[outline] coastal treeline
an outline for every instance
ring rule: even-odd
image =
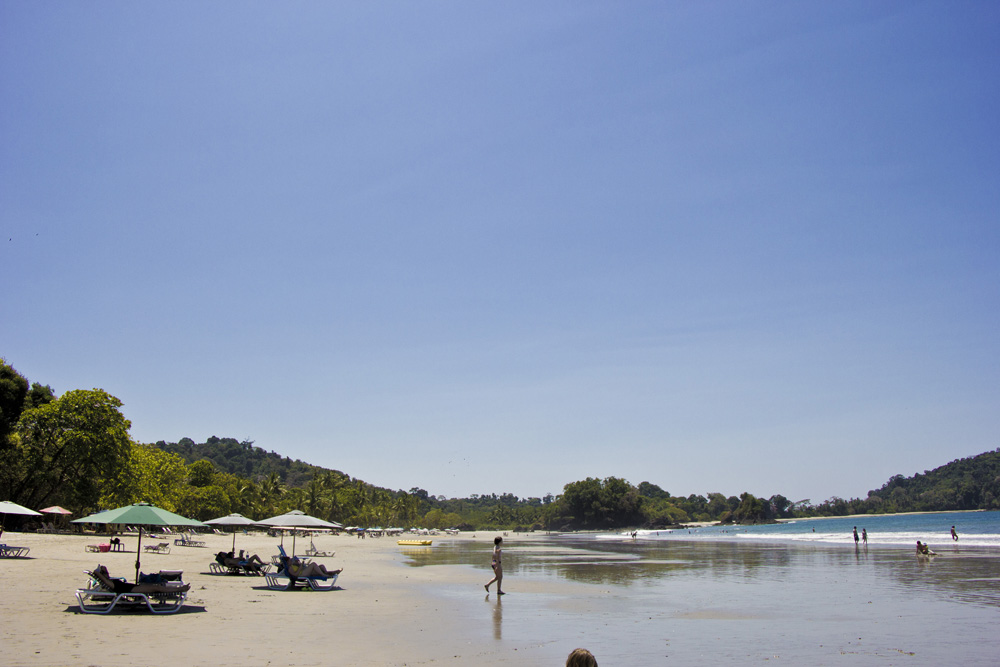
[[[203,520],[235,512],[257,519],[295,509],[345,525],[524,530],[605,529],[631,527],[659,528],[691,521],[761,523],[783,518],[911,511],[1000,509],[1000,449],[960,460],[909,478],[898,475],[863,499],[832,498],[814,506],[807,500],[793,502],[779,493],[765,498],[748,493],[675,496],[648,480],[637,485],[617,477],[589,478],[565,484],[560,495],[524,498],[507,493],[474,494],[467,498],[445,498],[415,486],[407,491],[382,488],[336,470],[316,466],[256,447],[252,440],[213,436],[200,444],[187,437],[177,442],[138,443],[129,436],[130,423],[121,412],[122,401],[100,389],[68,391],[58,396],[49,386],[31,382],[0,358],[0,497],[34,508],[58,504],[78,515],[144,500],[184,515]]]

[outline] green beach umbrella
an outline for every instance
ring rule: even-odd
[[[139,533],[136,563],[136,581],[138,582],[140,564],[142,529],[147,526],[191,526],[202,527],[206,525],[199,521],[187,518],[164,509],[145,503],[135,504],[101,512],[75,520],[71,523],[120,524],[135,525],[139,527]]]

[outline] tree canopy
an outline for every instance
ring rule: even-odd
[[[589,478],[565,484],[562,495],[524,498],[508,493],[487,493],[448,499],[414,486],[407,491],[382,488],[343,473],[263,450],[250,440],[211,436],[203,444],[186,437],[175,443],[140,444],[132,440],[120,400],[100,389],[71,390],[57,397],[49,386],[31,382],[0,358],[0,496],[33,508],[57,503],[79,513],[144,501],[201,520],[236,512],[258,519],[296,509],[326,519],[352,525],[515,530],[546,529],[611,529],[631,527],[659,528],[690,521],[759,522],[791,517],[936,510],[1000,509],[1000,449],[971,457],[908,478],[898,474],[863,499],[832,498],[814,506],[806,500],[793,502],[779,493],[765,499],[746,492],[736,496],[713,492],[703,495],[674,496],[655,483],[644,481],[637,486],[620,477]]]

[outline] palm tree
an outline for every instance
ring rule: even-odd
[[[323,484],[315,474],[313,478],[308,484],[306,490],[306,501],[309,515],[318,516],[321,510],[323,490]]]
[[[278,499],[284,494],[285,488],[281,482],[277,472],[272,472],[268,477],[262,480],[258,488],[260,502],[262,513],[269,516],[274,514]]]

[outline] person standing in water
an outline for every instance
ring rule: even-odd
[[[864,545],[867,546],[868,540],[866,529],[863,528],[862,533],[862,540]]]
[[[959,540],[954,524],[951,528],[951,535],[953,540],[957,542]]]
[[[856,526],[853,529],[853,536],[856,546],[857,546],[859,541],[859,537],[858,532]]]
[[[497,594],[500,595],[506,594],[502,591],[502,580],[503,576],[502,565],[502,552],[501,548],[502,542],[502,537],[498,536],[494,539],[494,547],[491,566],[494,572],[494,578],[484,586],[488,594],[490,585],[496,582],[497,586]]]

